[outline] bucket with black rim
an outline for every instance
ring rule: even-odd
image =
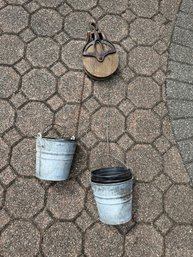
[[[54,138],[42,137],[42,133],[39,133],[36,139],[36,177],[43,180],[56,181],[60,181],[67,180],[69,176],[72,163],[77,144],[75,138]]]
[[[130,221],[132,217],[132,193],[133,181],[132,174],[130,169],[125,167],[105,167],[107,168],[102,168],[92,171],[91,176],[91,185],[94,196],[96,203],[99,215],[100,221],[106,224],[113,225],[117,225],[125,223]]]

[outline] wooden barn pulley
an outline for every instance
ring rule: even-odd
[[[119,58],[115,48],[113,44],[109,41],[108,42],[107,38],[104,33],[100,32],[97,27],[95,23],[91,23],[91,25],[93,29],[93,31],[89,31],[87,34],[87,42],[83,50],[83,63],[84,69],[88,76],[94,79],[99,80],[104,79],[109,77],[117,70],[119,62]]]

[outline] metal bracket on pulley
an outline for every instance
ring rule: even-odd
[[[87,43],[84,48],[83,51],[83,56],[95,57],[99,62],[103,62],[105,57],[110,54],[116,53],[116,50],[113,44],[107,40],[105,34],[100,32],[96,24],[95,23],[91,23],[91,28],[92,26],[93,30],[91,33],[90,30],[87,34]],[[92,52],[88,51],[88,50],[92,45],[94,49],[94,51]],[[101,51],[99,52],[97,49],[97,44],[101,45],[100,46]],[[105,45],[108,47],[108,50],[105,50],[104,44]]]

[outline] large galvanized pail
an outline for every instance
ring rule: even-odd
[[[131,170],[123,167],[109,167],[105,168],[98,169],[93,171],[91,175],[91,184],[95,199],[100,219],[103,223],[111,225],[116,225],[125,223],[131,220],[132,216],[132,188],[133,182]]]
[[[42,137],[40,133],[36,140],[36,175],[39,179],[53,181],[58,181],[67,180],[69,176],[71,166],[76,147],[77,144],[75,140],[70,139],[66,139],[60,138],[62,139],[46,138]]]

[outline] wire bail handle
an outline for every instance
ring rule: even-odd
[[[65,128],[61,126],[61,125],[53,123],[54,124],[50,124],[45,127],[42,132],[38,132],[37,137],[38,138],[42,138],[42,136],[47,129],[48,128],[52,127],[57,126],[63,129]],[[75,140],[75,136],[73,136],[69,139],[74,140]],[[64,131],[61,136],[62,136],[63,139],[64,137],[64,135],[65,131]]]

